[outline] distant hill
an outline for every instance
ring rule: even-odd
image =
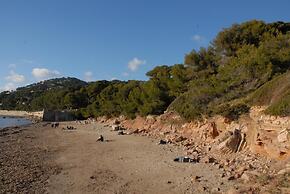
[[[88,83],[84,81],[80,80],[76,78],[68,77],[67,78],[63,77],[64,78],[57,78],[43,81],[22,87],[17,88],[15,91],[5,91],[1,93],[0,94],[0,109],[14,109],[18,110],[27,109],[26,107],[30,104],[32,100],[36,98],[41,96],[50,91],[72,91],[80,89],[82,87],[86,86]]]
[[[43,92],[48,90],[57,89],[67,88],[70,89],[77,89],[79,88],[87,85],[87,82],[80,80],[76,78],[68,77],[67,78],[63,77],[64,78],[59,78],[51,79],[28,85],[24,87],[20,87],[16,89],[16,92],[28,91],[33,92]]]

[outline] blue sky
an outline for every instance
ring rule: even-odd
[[[290,22],[290,0],[221,0],[217,1],[203,0],[198,1],[190,0],[0,0],[0,90],[11,89],[34,82],[54,77],[76,77],[84,80],[119,79],[123,80],[134,79],[147,79],[145,73],[156,66],[165,64],[170,65],[183,62],[184,55],[194,49],[198,49],[202,46],[207,46],[220,30],[233,24],[253,19],[262,20],[269,22],[278,21]]]

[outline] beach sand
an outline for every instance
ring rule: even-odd
[[[41,123],[34,124],[28,127],[12,128],[0,131],[0,172],[1,176],[0,183],[0,193],[44,193],[42,192],[51,193],[208,193],[213,188],[218,188],[222,191],[226,191],[235,182],[230,182],[220,177],[221,170],[209,164],[201,163],[178,163],[173,161],[174,158],[183,154],[184,150],[180,147],[173,145],[157,145],[158,140],[147,137],[135,135],[119,135],[110,128],[96,123],[86,124],[82,124],[74,122],[62,122],[58,128],[52,128],[50,124]],[[97,142],[98,135],[104,135],[105,142]],[[77,130],[62,130],[68,126],[73,126]],[[191,179],[196,176],[201,177],[202,182]]]

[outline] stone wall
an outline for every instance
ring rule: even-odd
[[[43,121],[54,122],[67,121],[71,121],[75,120],[75,118],[73,114],[71,112],[67,111],[59,111],[45,110],[43,114]]]

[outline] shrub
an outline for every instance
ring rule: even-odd
[[[250,108],[249,106],[243,103],[238,103],[240,104],[233,105],[225,104],[217,108],[216,112],[214,113],[219,114],[227,118],[227,119],[234,120],[238,120],[241,115],[249,112]]]
[[[289,116],[290,114],[290,92],[289,90],[288,94],[283,97],[278,101],[269,106],[266,110],[265,113],[272,115],[281,116]]]

